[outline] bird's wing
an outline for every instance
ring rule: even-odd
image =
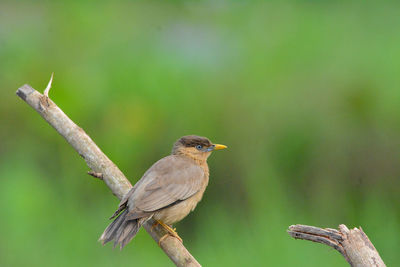
[[[174,203],[178,201],[185,200],[199,191],[204,183],[205,175],[204,170],[198,165],[191,160],[178,156],[171,155],[160,160],[153,165],[145,174],[140,181],[139,185],[133,193],[129,200],[128,204],[130,211],[135,213],[150,212],[158,210]]]

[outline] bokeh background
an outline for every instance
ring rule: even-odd
[[[395,2],[301,1],[270,2],[236,1],[144,1],[130,2],[86,1],[43,2],[1,1],[0,6],[0,212],[0,266],[171,266],[173,265],[144,230],[122,252],[109,245],[103,247],[96,241],[119,203],[101,181],[88,177],[86,164],[68,144],[27,105],[14,94],[25,82],[42,92],[53,71],[55,75],[50,96],[77,124],[81,126],[134,183],[158,159],[169,154],[174,141],[182,135],[195,134],[206,136],[216,142],[228,145],[229,149],[213,154],[209,160],[211,179],[204,198],[195,211],[176,226],[186,246],[204,266],[348,266],[339,253],[323,245],[293,240],[286,232],[289,225],[297,223],[336,228],[341,222],[350,227],[362,226],[389,267],[400,263],[400,164],[399,144],[400,134],[400,27],[399,4]]]

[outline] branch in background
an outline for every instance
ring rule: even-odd
[[[302,225],[290,225],[288,232],[293,238],[307,240],[327,245],[339,251],[351,266],[356,267],[368,267],[366,266],[382,267],[386,266],[375,248],[361,228],[355,228],[350,230],[343,224],[339,225],[339,230],[328,228],[325,229],[312,226]]]
[[[101,177],[112,192],[116,196],[120,199],[129,191],[132,186],[121,171],[117,167],[99,148],[85,132],[79,127],[51,100],[47,97],[51,86],[52,78],[45,91],[45,96],[39,93],[29,85],[25,85],[18,89],[16,94],[36,111],[73,147],[86,162],[89,167],[92,171],[89,174],[98,178]],[[178,266],[201,266],[179,240],[171,236],[161,239],[160,246],[170,259]],[[143,225],[146,230],[158,244],[161,237],[168,234],[163,228],[158,225],[153,227],[155,221],[151,219]]]

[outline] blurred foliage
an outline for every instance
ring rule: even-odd
[[[189,250],[205,266],[348,266],[340,254],[325,246],[291,239],[285,231],[289,225],[298,223],[336,228],[341,222],[349,226],[362,226],[389,267],[399,262],[400,210],[399,149],[400,127],[400,65],[399,4],[395,2],[292,1],[288,2],[218,1],[141,1],[129,2],[87,1],[41,2],[1,1],[0,6],[0,119],[0,202],[2,214],[0,222],[0,266],[172,266],[170,262],[144,230],[121,252],[96,242],[119,202],[103,183],[86,175],[87,166],[70,146],[29,107],[15,96],[16,88],[27,82],[41,92],[45,87],[52,71],[56,73],[50,97],[77,123],[82,127],[134,183],[151,164],[169,152],[174,141],[182,135],[197,134],[228,145],[228,150],[216,153],[209,159],[211,179],[204,198],[195,211],[176,226]]]

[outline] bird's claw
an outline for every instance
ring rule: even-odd
[[[168,233],[161,237],[158,242],[158,243],[160,247],[161,243],[166,237],[171,236],[177,238],[182,244],[183,242],[183,241],[176,231],[176,228],[172,228],[168,225],[164,223],[161,221],[156,220],[155,224],[152,226],[154,227],[159,224],[160,225],[165,229]]]

